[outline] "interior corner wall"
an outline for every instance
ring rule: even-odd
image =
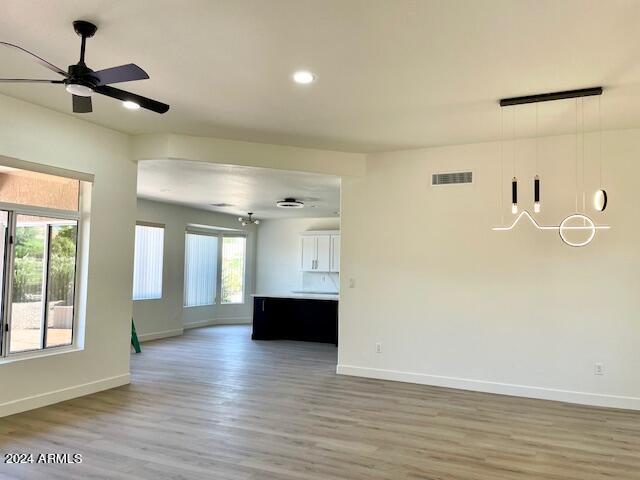
[[[300,234],[309,230],[340,230],[340,218],[293,218],[291,219],[272,219],[262,221],[258,229],[257,238],[256,283],[256,293],[263,294],[287,294],[302,288],[302,281],[300,241]]]
[[[250,295],[254,291],[255,265],[255,227],[246,227],[247,233],[245,303],[236,305],[217,305],[197,307],[183,307],[184,277],[185,231],[187,225],[192,224],[238,229],[242,228],[235,216],[161,202],[138,199],[136,220],[156,223],[165,224],[162,299],[134,301],[133,311],[137,331],[142,341],[182,334],[184,328],[216,324],[251,323],[252,307]]]
[[[24,161],[92,174],[95,178],[92,191],[88,267],[88,282],[84,350],[55,354],[37,358],[17,360],[0,365],[0,417],[123,384],[129,383],[130,332],[133,246],[136,193],[136,164],[130,160],[130,140],[127,136],[73,117],[0,95],[0,155]]]
[[[572,135],[539,139],[539,167],[536,173],[534,139],[517,140],[516,171],[512,169],[513,144],[505,143],[503,179],[500,183],[500,143],[474,144],[369,155],[365,177],[343,178],[341,214],[341,287],[338,373],[603,406],[640,409],[640,320],[640,243],[638,179],[640,175],[640,130],[603,132],[603,183],[609,195],[609,205],[604,213],[594,211],[590,199],[599,185],[598,134],[587,134],[585,141],[585,168],[576,170],[576,138]],[[610,224],[611,230],[598,231],[593,242],[584,248],[572,248],[562,243],[557,231],[539,231],[526,221],[509,232],[491,231],[494,226],[511,223],[515,216],[510,213],[510,182],[514,173],[518,176],[520,208],[533,209],[533,175],[540,173],[542,185],[542,212],[536,216],[541,224],[557,225],[568,215],[583,209],[583,189],[587,214],[598,224]],[[431,187],[431,173],[472,169],[474,173],[474,184]],[[605,375],[593,375],[596,362],[604,365]],[[375,343],[382,343],[382,353],[376,353]],[[349,279],[355,279],[354,288],[349,288]]]

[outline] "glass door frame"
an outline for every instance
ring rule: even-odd
[[[28,357],[46,352],[76,349],[78,344],[77,334],[78,328],[78,310],[80,302],[80,290],[78,284],[80,268],[80,254],[83,224],[81,210],[73,211],[0,202],[0,211],[6,211],[8,216],[7,227],[4,242],[4,268],[2,274],[2,295],[0,309],[0,360],[10,358]],[[76,225],[76,234],[73,284],[74,288],[73,297],[73,311],[71,333],[71,344],[65,345],[46,347],[48,308],[47,302],[50,261],[49,263],[51,225],[47,225],[45,276],[43,302],[43,312],[41,322],[41,333],[40,348],[14,352],[10,352],[11,323],[15,249],[16,225],[16,219],[17,215],[23,215],[75,221]]]

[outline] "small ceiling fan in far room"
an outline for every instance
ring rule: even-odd
[[[68,92],[72,94],[73,113],[92,113],[92,101],[91,96],[96,93],[117,99],[122,101],[131,108],[141,107],[161,114],[169,111],[169,105],[129,92],[109,86],[109,84],[148,79],[148,74],[135,64],[128,64],[97,71],[91,70],[85,63],[85,55],[86,39],[92,37],[97,30],[97,26],[87,21],[78,20],[73,22],[74,29],[81,38],[80,60],[77,64],[69,66],[67,72],[20,46],[0,41],[0,45],[28,54],[39,64],[60,75],[65,78],[58,80],[30,79],[0,79],[0,83],[45,83],[65,85]]]

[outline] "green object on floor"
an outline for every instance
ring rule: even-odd
[[[132,317],[131,332],[131,345],[133,346],[136,353],[141,353],[141,349],[136,330],[134,322]]]

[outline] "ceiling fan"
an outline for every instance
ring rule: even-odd
[[[148,74],[135,64],[128,64],[97,71],[91,70],[85,63],[85,55],[86,39],[91,37],[97,32],[97,26],[87,21],[78,20],[73,22],[74,30],[81,38],[80,60],[77,64],[69,66],[67,72],[21,47],[7,42],[0,42],[0,45],[14,49],[31,55],[36,62],[65,78],[58,80],[30,79],[0,79],[0,83],[48,83],[65,85],[68,92],[72,94],[73,113],[87,113],[92,112],[92,101],[91,96],[96,93],[124,101],[125,105],[134,108],[141,107],[161,114],[169,111],[169,105],[132,93],[109,86],[109,84],[138,80],[149,79]]]

